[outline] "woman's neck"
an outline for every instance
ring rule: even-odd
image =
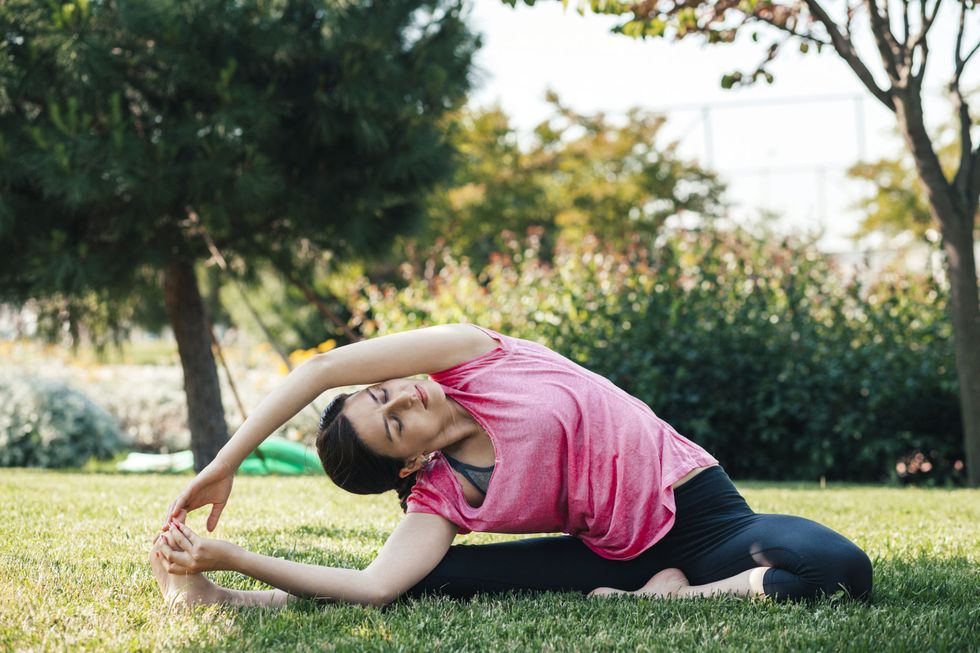
[[[483,436],[483,429],[461,405],[453,399],[449,398],[449,416],[443,430],[434,443],[433,450],[438,450],[451,455],[455,452],[465,449],[472,440]]]

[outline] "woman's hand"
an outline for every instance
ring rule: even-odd
[[[235,469],[220,458],[216,458],[199,473],[178,496],[169,509],[165,521],[167,523],[174,520],[180,523],[184,523],[187,513],[196,509],[210,504],[212,508],[207,521],[207,529],[210,533],[216,528],[220,515],[231,493]]]
[[[175,521],[164,527],[154,547],[154,554],[163,558],[165,570],[172,574],[194,574],[206,571],[227,570],[231,569],[232,557],[241,552],[241,548],[230,542],[202,537],[197,535],[187,526]]]

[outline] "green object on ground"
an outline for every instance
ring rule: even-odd
[[[243,461],[237,473],[248,475],[284,475],[323,474],[323,470],[315,450],[300,443],[294,442],[278,436],[271,436]],[[193,453],[189,450],[167,454],[130,453],[126,459],[117,464],[117,470],[128,472],[165,472],[178,473],[193,469],[194,464]]]

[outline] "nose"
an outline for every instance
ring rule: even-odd
[[[388,404],[394,409],[404,409],[411,408],[418,399],[414,385],[404,390],[393,393]]]

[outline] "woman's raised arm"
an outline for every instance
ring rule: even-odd
[[[350,344],[313,357],[291,372],[284,382],[264,399],[218,455],[235,468],[269,435],[325,391],[337,387],[372,384],[391,379],[438,372],[454,366],[491,349],[492,340],[478,329],[466,324],[450,324],[430,327],[378,337]]]
[[[292,371],[281,384],[266,396],[209,465],[184,489],[171,506],[167,518],[183,522],[186,513],[206,505],[213,505],[207,524],[209,532],[214,529],[232,488],[231,477],[245,458],[272,433],[325,391],[338,387],[376,383],[390,379],[433,373],[447,369],[492,349],[493,341],[478,329],[466,324],[450,324],[430,327],[379,337],[343,346],[312,358]]]

